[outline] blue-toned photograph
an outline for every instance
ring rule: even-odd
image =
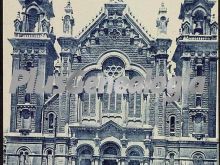
[[[218,1],[212,0],[3,0],[4,13],[3,22],[3,64],[4,91],[3,104],[4,121],[3,148],[3,165],[219,165],[219,129],[218,80],[219,76],[218,35]]]

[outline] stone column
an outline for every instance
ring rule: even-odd
[[[99,165],[99,157],[94,157],[93,162],[92,160],[92,165]]]
[[[189,119],[188,102],[188,96],[189,92],[188,89],[190,77],[190,59],[188,54],[184,53],[183,55],[182,70],[182,106],[183,104],[182,113],[183,118],[182,129],[182,136],[188,136],[189,134]]]
[[[99,123],[101,119],[100,114],[101,113],[100,110],[102,108],[101,105],[101,98],[99,97],[101,97],[97,92],[96,96],[97,94],[96,99],[96,121]]]
[[[72,156],[71,163],[71,165],[76,165],[76,156]]]
[[[120,165],[127,165],[127,160],[125,158],[121,158],[120,161]]]
[[[126,103],[126,99],[124,95],[122,95],[122,101],[121,99],[122,107],[121,105],[122,109],[122,119],[124,125],[126,118],[126,109],[125,111]]]

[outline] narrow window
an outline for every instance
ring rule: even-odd
[[[31,101],[30,97],[31,97],[29,93],[28,92],[25,96],[25,103],[30,103],[30,99]]]
[[[172,153],[170,155],[169,161],[169,165],[174,165],[175,161],[175,155],[176,154]]]
[[[22,113],[22,128],[25,129],[30,129],[31,127],[31,114],[29,110],[28,109],[24,109],[24,111],[23,109],[21,115]]]
[[[52,150],[48,150],[47,153],[47,165],[52,165],[53,161],[52,163]]]
[[[29,24],[27,31],[30,32],[37,32],[38,24],[39,16],[38,15],[38,11],[35,9],[31,9],[28,14],[28,26]]]
[[[173,117],[170,117],[170,136],[175,136],[175,123],[176,121],[175,116],[171,116]]]
[[[197,68],[197,76],[202,76],[202,71],[203,73],[202,69],[202,65],[198,65]]]
[[[48,126],[49,129],[53,129],[55,125],[55,118],[54,114],[50,113],[48,118],[49,122],[48,125],[49,123],[49,128]]]
[[[201,95],[196,95],[196,107],[201,107],[202,106],[202,102]]]

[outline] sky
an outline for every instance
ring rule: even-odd
[[[164,2],[168,10],[169,23],[168,26],[168,36],[173,40],[172,45],[168,52],[171,58],[176,47],[176,39],[179,35],[179,30],[182,22],[178,18],[181,4],[184,0],[123,0],[130,8],[133,14],[145,28],[153,37],[156,37],[156,21],[161,3]],[[14,33],[14,27],[13,23],[17,15],[17,12],[21,11],[21,7],[18,0],[3,0],[3,74],[3,82],[4,86],[3,91],[4,95],[3,96],[3,125],[4,131],[7,131],[9,127],[10,115],[10,96],[9,91],[11,79],[11,69],[12,61],[11,54],[13,49],[8,40],[8,38],[12,38]],[[77,34],[95,17],[104,6],[104,4],[111,0],[70,0],[72,5],[74,14],[75,24],[73,31],[73,35]],[[51,23],[54,28],[54,32],[56,35],[58,37],[62,35],[62,17],[64,14],[64,8],[66,5],[68,0],[53,0],[55,18],[51,19]],[[218,0],[213,9],[213,13],[218,18],[217,6]],[[60,48],[57,41],[55,45],[58,54],[60,52]]]

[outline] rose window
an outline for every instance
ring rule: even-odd
[[[103,71],[105,76],[110,77],[117,78],[123,75],[124,71],[124,63],[118,58],[113,57],[113,58],[108,59],[104,62],[103,67]]]

